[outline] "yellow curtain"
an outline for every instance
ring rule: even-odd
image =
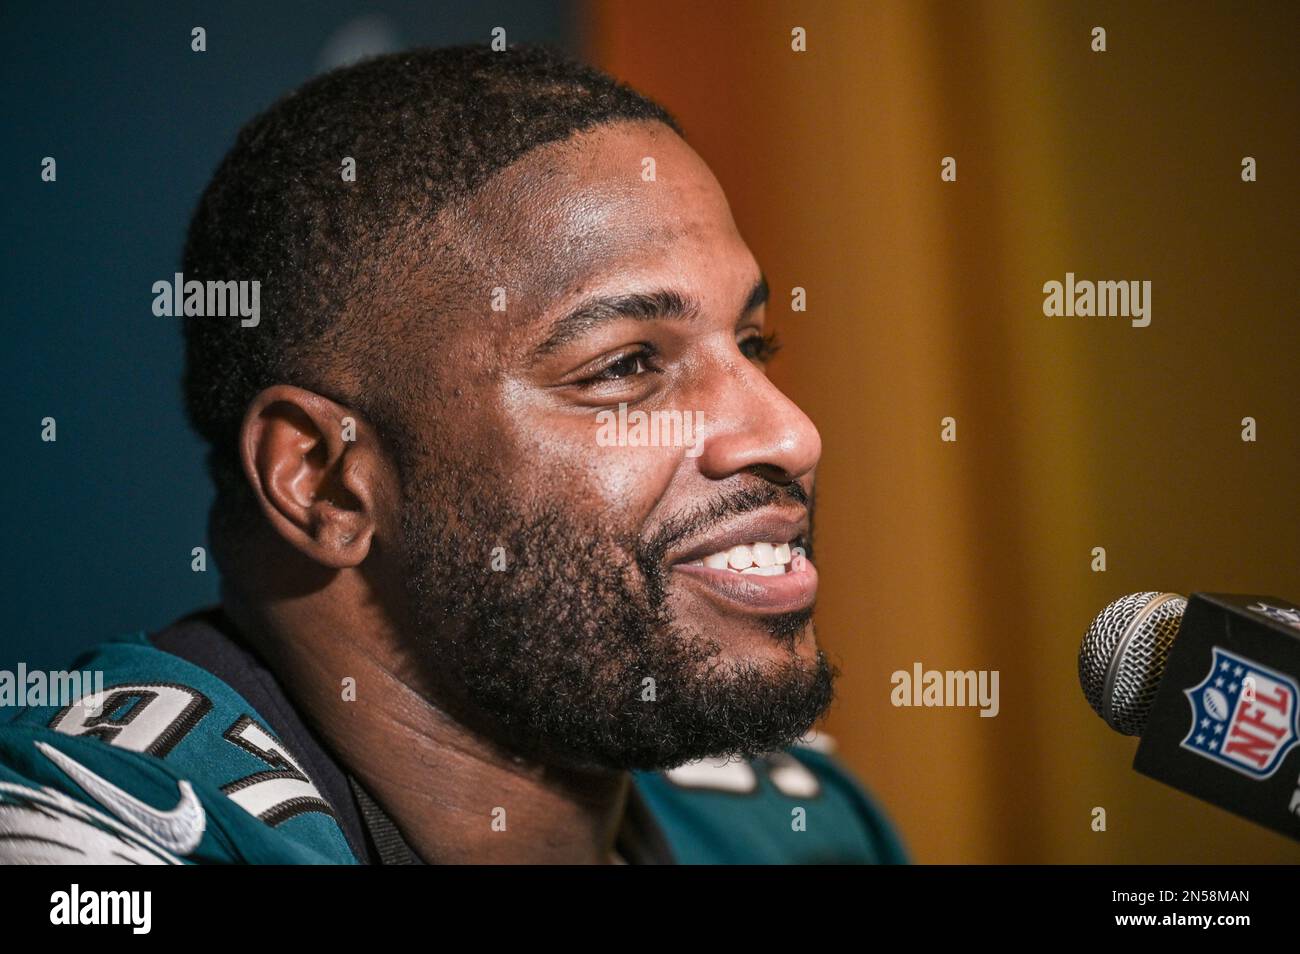
[[[1296,267],[1300,6],[1032,2],[590,3],[584,12],[590,60],[667,104],[728,192],[737,222],[775,289],[768,315],[787,343],[771,374],[819,425],[825,446],[818,496],[819,636],[841,668],[840,699],[826,725],[842,756],[886,806],[919,862],[1297,862],[1297,845],[1131,771],[1135,741],[1113,734],[1088,708],[1077,685],[1076,649],[1091,617],[1113,598],[1142,589],[1260,592],[1300,599],[1296,490],[1300,487]],[[1127,319],[1044,317],[1042,284],[1070,272],[1084,280],[1152,280],[1150,327],[1134,328]],[[890,674],[919,662],[927,669],[999,671],[1000,714],[982,719],[975,709],[894,707]],[[807,288],[807,312],[791,313],[790,288]],[[1256,158],[1259,181],[1242,182],[1241,160]],[[1241,441],[1242,418],[1257,419],[1258,441]],[[942,157],[956,159],[957,181],[940,181]],[[939,440],[944,417],[956,419],[956,442]],[[791,50],[793,28],[806,30],[806,53]],[[1106,52],[1092,50],[1094,26],[1106,29]],[[1106,549],[1106,571],[1093,571],[1095,547]],[[1094,808],[1105,809],[1106,831],[1094,831]]]

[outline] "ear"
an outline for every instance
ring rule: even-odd
[[[376,528],[375,502],[384,464],[377,436],[359,414],[314,392],[287,385],[277,385],[260,392],[249,405],[240,432],[240,452],[243,469],[262,510],[275,532],[314,562],[336,569],[358,566],[366,557]]]

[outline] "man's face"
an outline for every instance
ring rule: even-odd
[[[830,703],[833,671],[816,645],[811,616],[817,580],[810,557],[810,516],[820,438],[809,419],[770,383],[764,371],[764,285],[759,267],[739,235],[720,187],[698,156],[666,126],[620,122],[532,152],[442,219],[455,242],[437,252],[442,270],[454,259],[459,313],[443,317],[401,445],[403,567],[422,654],[444,704],[512,751],[570,765],[654,769],[725,753],[753,754],[783,746],[805,733]]]

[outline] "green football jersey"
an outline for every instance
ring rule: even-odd
[[[71,705],[29,704],[0,729],[0,863],[197,863],[312,864],[421,863],[374,800],[352,779],[299,717],[271,673],[212,613],[192,616],[151,637],[143,633],[102,644],[77,661],[73,671],[104,674]],[[801,745],[751,761],[700,762],[662,773],[635,773],[617,849],[621,859],[635,863],[900,863],[906,860],[898,835],[868,794],[827,752]]]

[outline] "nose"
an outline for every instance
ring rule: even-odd
[[[796,482],[810,474],[818,463],[821,452],[820,436],[814,424],[802,410],[773,384],[759,368],[747,362],[715,377],[717,384],[706,412],[705,437],[697,465],[706,477],[721,480],[742,472],[750,472],[782,484]]]

